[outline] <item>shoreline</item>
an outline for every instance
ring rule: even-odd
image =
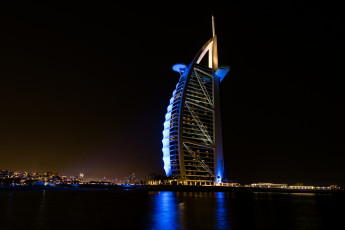
[[[76,186],[64,185],[49,186],[39,185],[18,185],[16,186],[0,186],[0,192],[25,191],[88,191],[95,190],[100,191],[104,190],[115,191],[161,191],[184,192],[227,192],[250,193],[302,193],[325,194],[336,194],[345,195],[345,190],[326,190],[304,189],[292,189],[270,188],[260,188],[238,187],[214,186],[198,186],[176,185],[80,185]]]

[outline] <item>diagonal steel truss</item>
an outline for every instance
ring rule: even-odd
[[[197,71],[201,71],[199,72],[206,74],[205,72],[200,70],[196,68],[194,68],[195,75],[199,83],[200,87],[204,94],[208,102],[213,109],[214,107],[214,102],[211,97],[210,97],[204,84],[200,76]],[[213,78],[213,76],[208,74],[207,75]]]
[[[205,127],[198,117],[195,113],[192,107],[190,106],[188,101],[186,101],[185,104],[187,108],[191,114],[193,118],[196,122],[197,126],[198,126],[202,133],[207,139],[211,144],[213,144],[213,140],[212,139],[208,133]]]
[[[193,132],[206,144],[209,144],[207,137],[206,139],[205,137],[202,133],[202,132],[197,129],[193,128],[192,127]]]
[[[202,161],[200,157],[197,156],[193,150],[186,145],[186,143],[183,143],[184,147],[186,148],[189,153],[193,158],[194,159],[198,162],[203,169],[208,172],[213,176],[215,175],[213,173],[206,164]]]

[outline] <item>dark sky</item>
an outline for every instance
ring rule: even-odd
[[[211,36],[211,15],[215,15],[220,65],[231,65],[231,72],[221,84],[223,133],[227,177],[243,183],[260,182],[293,183],[300,182],[316,185],[345,184],[344,101],[344,53],[345,23],[343,11],[337,5],[287,1],[280,3],[273,1],[230,1],[228,5],[217,5],[207,8],[190,7],[183,5],[134,5],[123,6],[115,3],[82,3],[73,5],[53,4],[33,4],[1,5],[0,13],[0,169],[38,171],[49,170],[71,175],[83,172],[89,177],[121,177],[131,172],[143,177],[151,173],[163,173],[161,145],[164,116],[172,93],[178,80],[178,75],[170,68],[176,63],[190,63],[198,50]]]

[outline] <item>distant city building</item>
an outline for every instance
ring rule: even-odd
[[[288,185],[286,184],[282,184],[266,183],[255,183],[251,184],[247,187],[252,187],[256,188],[254,187],[261,188],[288,188]]]
[[[216,183],[222,183],[224,176],[224,169],[220,99],[219,87],[221,82],[229,71],[228,67],[218,67],[217,41],[217,37],[215,33],[214,20],[212,16],[212,27],[213,37],[206,42],[189,65],[177,64],[173,66],[173,70],[180,74],[180,78],[173,93],[165,118],[163,136],[163,154],[164,168],[167,176],[171,176],[178,179],[179,183],[193,185],[210,185]],[[203,65],[203,59],[208,52],[207,64]]]
[[[293,185],[288,187],[290,189],[314,189],[317,187],[313,186],[303,186],[305,185],[300,186],[296,185]]]

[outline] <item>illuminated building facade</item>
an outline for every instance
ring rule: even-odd
[[[164,169],[167,175],[175,176],[181,184],[200,185],[211,185],[215,183],[221,183],[224,176],[224,168],[220,103],[219,87],[221,82],[229,71],[229,67],[218,67],[217,41],[217,37],[215,33],[214,20],[212,16],[212,27],[213,37],[206,42],[189,65],[177,64],[173,66],[173,70],[180,74],[180,78],[173,93],[165,118],[163,134],[163,153]],[[202,65],[201,63],[204,57],[208,57],[208,65]]]

